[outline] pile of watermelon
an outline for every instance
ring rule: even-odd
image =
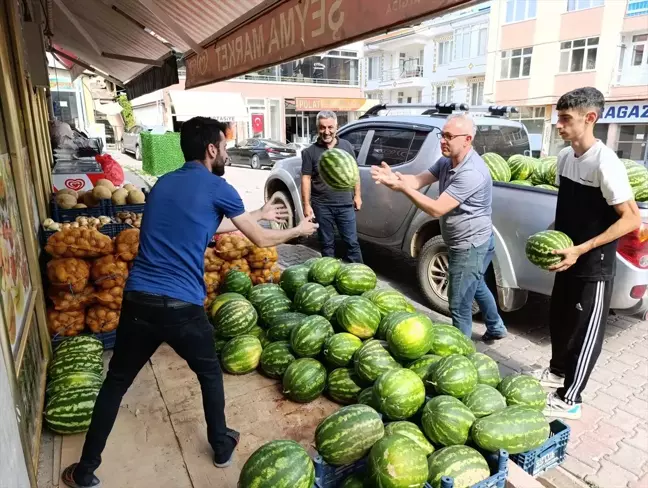
[[[104,348],[102,342],[89,335],[81,335],[64,339],[55,350],[53,358],[48,368],[48,381],[46,389],[47,400],[44,412],[44,418],[49,428],[54,432],[65,435],[85,432],[89,427],[95,402],[103,381],[103,354]]]
[[[238,374],[252,372],[257,366],[267,376],[282,380],[284,395],[294,402],[307,403],[323,394],[344,406],[320,422],[315,434],[315,445],[320,456],[328,465],[339,466],[366,460],[366,473],[346,479],[342,486],[363,486],[416,487],[429,483],[438,488],[444,475],[454,478],[456,487],[468,487],[492,475],[484,455],[503,449],[515,454],[541,446],[549,436],[549,425],[542,413],[547,396],[538,381],[528,376],[514,375],[501,379],[497,363],[487,356],[476,352],[474,344],[453,326],[432,322],[426,315],[417,312],[401,293],[376,287],[376,274],[364,264],[343,264],[332,258],[318,258],[284,270],[280,285],[265,284],[252,287],[247,295],[232,293],[211,306],[216,342],[225,370]],[[240,488],[280,486],[313,487],[314,467],[303,447],[291,441],[276,440],[262,446],[245,463],[239,481]]]

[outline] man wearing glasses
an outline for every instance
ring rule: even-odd
[[[442,132],[438,134],[443,155],[429,170],[417,175],[405,175],[393,171],[385,162],[370,169],[376,184],[382,184],[395,191],[402,192],[419,208],[431,216],[440,219],[442,236],[449,249],[449,281],[448,296],[453,325],[459,329],[468,337],[472,337],[472,302],[476,300],[485,320],[487,331],[481,339],[486,342],[502,339],[508,334],[497,310],[496,301],[485,283],[484,274],[492,259],[494,252],[494,241],[491,218],[492,180],[487,165],[471,146],[476,132],[475,124],[469,115],[457,114],[449,116]],[[433,199],[417,191],[438,181],[440,198]]]

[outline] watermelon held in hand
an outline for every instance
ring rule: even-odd
[[[527,258],[531,263],[543,269],[547,269],[550,267],[559,263],[563,260],[563,256],[559,254],[553,254],[553,250],[559,250],[571,247],[574,245],[571,238],[562,232],[554,230],[545,230],[530,236],[527,241],[525,250]]]
[[[336,311],[336,321],[338,325],[346,331],[362,339],[366,339],[371,337],[375,334],[381,319],[380,311],[371,301],[365,298],[357,296],[352,296],[343,301]]]
[[[300,403],[307,403],[312,401],[319,397],[325,389],[327,376],[326,368],[317,360],[309,358],[302,358],[294,361],[288,366],[283,376],[283,393],[291,400]]]
[[[476,419],[470,409],[459,400],[453,397],[445,395],[441,395],[433,398],[427,402],[423,410],[421,421],[422,428],[428,439],[436,445],[448,446],[453,445],[464,445],[468,439],[471,427]]]
[[[250,302],[241,300],[231,300],[222,305],[216,313],[213,319],[214,327],[217,334],[221,337],[226,338],[230,338],[244,334],[253,328],[257,323],[257,313],[254,307]]]
[[[379,376],[373,387],[374,391],[374,396],[378,402],[380,411],[390,419],[395,420],[402,420],[412,417],[423,405],[425,401],[425,386],[419,376],[414,372],[408,369],[401,368],[388,371]]]
[[[425,451],[409,438],[401,434],[396,433],[383,438],[374,444],[368,457],[368,473],[371,486],[390,488],[423,488],[426,484],[429,472]]]
[[[279,486],[294,488],[313,488],[315,480],[315,471],[313,463],[308,453],[299,443],[291,440],[276,440],[263,445],[253,453],[245,463],[239,475],[238,488],[275,488]]]
[[[259,364],[260,357],[262,353],[262,346],[259,339],[251,335],[242,335],[233,338],[225,345],[221,353],[221,359],[224,369],[229,373],[238,375],[250,373],[256,369]]]
[[[308,279],[312,282],[318,283],[322,285],[327,286],[333,283],[337,274],[342,266],[340,260],[332,257],[323,257],[317,259],[312,265],[309,270]]]
[[[413,441],[424,451],[427,457],[434,451],[434,448],[417,425],[411,422],[405,421],[397,421],[395,422],[390,422],[385,425],[385,435],[388,436],[395,434],[401,434]]]
[[[457,445],[443,448],[431,455],[428,459],[429,476],[428,480],[433,488],[442,488],[441,481],[443,477],[448,477],[453,479],[453,486],[457,488],[469,488],[476,485],[490,477],[490,470],[488,464],[483,456],[477,451],[470,447]]]
[[[233,270],[228,271],[221,285],[220,293],[237,293],[246,296],[252,288],[252,282],[249,276],[245,273],[241,271],[233,269]]]
[[[537,379],[527,375],[518,374],[514,374],[504,378],[496,389],[505,397],[508,406],[516,405],[520,405],[529,407],[539,411],[543,411],[546,405],[547,393]]]
[[[270,344],[266,347],[263,350],[260,357],[259,366],[264,373],[271,378],[278,378],[282,377],[289,365],[296,359],[290,348],[290,343],[287,341],[278,341]]]
[[[358,404],[341,408],[321,421],[315,432],[315,440],[317,452],[329,465],[340,466],[355,462],[365,457],[374,444],[384,436],[384,426],[380,415],[372,408],[366,405]]]
[[[320,158],[319,163],[319,173],[323,181],[332,189],[338,191],[352,191],[355,187],[359,179],[359,171],[357,163],[354,157],[346,151],[337,148],[333,148],[324,152]]]
[[[454,354],[446,357],[439,361],[435,366],[432,376],[432,383],[434,384],[435,390],[441,394],[448,395],[458,398],[464,397],[474,389],[478,381],[478,374],[476,369],[472,362],[464,356],[458,354]]]
[[[408,315],[404,316],[387,331],[387,339],[389,346],[389,350],[398,358],[412,360],[420,358],[430,350],[432,343],[433,325],[430,319],[425,315],[418,313],[408,313]]]
[[[341,267],[336,277],[335,286],[341,294],[350,295],[362,295],[364,292],[372,290],[376,287],[377,281],[377,277],[374,271],[369,267],[363,264],[357,263],[351,263]]]
[[[302,286],[308,282],[309,267],[302,265],[289,266],[284,270],[281,276],[280,283],[281,288],[285,291],[289,298],[293,299],[297,290]]]
[[[471,340],[464,335],[459,329],[451,325],[441,324],[435,323],[432,329],[432,344],[429,352],[433,354],[445,357],[454,354],[468,355],[476,351],[475,347]]]
[[[476,352],[466,356],[472,362],[476,369],[478,374],[478,383],[488,385],[495,388],[499,385],[501,378],[499,368],[496,362],[491,358],[485,354]]]
[[[362,345],[362,341],[357,337],[349,333],[338,333],[328,338],[324,345],[323,351],[323,355],[329,365],[336,367],[345,367],[350,364],[356,351],[360,349]]]
[[[295,295],[294,304],[296,310],[305,314],[310,315],[319,313],[325,303],[329,298],[328,293],[323,286],[317,283],[307,283],[298,289]]]
[[[300,357],[314,357],[320,354],[325,343],[328,338],[334,335],[334,331],[332,326],[325,318],[318,315],[314,315],[308,317],[292,330],[290,340],[292,350]]]
[[[511,170],[506,160],[498,154],[490,152],[492,153],[485,153],[481,156],[487,167],[491,175],[493,181],[498,182],[509,182],[511,179]]]
[[[506,399],[504,397],[498,390],[491,386],[483,384],[478,384],[472,392],[471,392],[463,398],[463,403],[472,411],[476,418],[484,417],[507,407]]]
[[[328,394],[333,401],[345,405],[356,403],[358,395],[362,389],[359,378],[356,374],[353,369],[343,368],[339,368],[334,370],[329,374],[327,388]]]

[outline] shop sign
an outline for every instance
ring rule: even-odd
[[[648,101],[640,101],[638,102],[628,102],[606,103],[604,107],[603,114],[598,123],[615,123],[648,124]],[[558,116],[554,105],[552,112],[552,124],[556,124]]]
[[[296,98],[295,102],[296,106],[295,111],[318,111],[322,110],[341,111],[357,111],[365,104],[366,100],[363,98]]]
[[[468,2],[468,0],[436,0],[432,2],[424,0],[284,0],[253,20],[240,26],[228,34],[207,44],[200,54],[193,53],[187,57],[187,74],[186,87],[191,88],[232,78],[245,73],[312,54],[400,26]]]

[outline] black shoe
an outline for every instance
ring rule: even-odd
[[[219,453],[215,453],[214,460],[214,466],[220,468],[224,468],[228,467],[232,464],[236,448],[240,440],[240,433],[234,430],[228,429],[226,435],[232,443],[231,450],[227,450]]]
[[[64,484],[71,488],[100,488],[101,484],[100,480],[95,476],[93,475],[91,484],[81,484],[77,483],[74,479],[74,471],[77,466],[77,463],[74,463],[66,468],[63,472],[61,477]]]
[[[507,335],[508,334],[500,335],[494,335],[488,332],[485,332],[481,338],[481,339],[484,343],[491,344],[495,342],[496,341],[504,339]]]

